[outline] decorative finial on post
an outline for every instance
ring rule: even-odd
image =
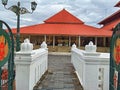
[[[33,44],[29,42],[31,41],[29,39],[25,39],[23,43],[21,45],[21,51],[24,52],[29,52],[33,50]]]
[[[76,45],[75,42],[72,46],[72,48],[76,48]]]
[[[41,45],[41,49],[42,48],[48,49],[47,46],[46,42],[44,40]]]
[[[93,42],[91,40],[88,45],[85,46],[85,51],[88,52],[96,52],[96,45],[93,45]]]

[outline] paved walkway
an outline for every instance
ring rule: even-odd
[[[38,88],[33,90],[83,90],[74,71],[73,65],[72,65],[70,60],[71,60],[70,54],[56,53],[50,53],[48,57],[48,68],[49,68],[47,73],[45,74],[41,80],[40,84],[36,87]]]

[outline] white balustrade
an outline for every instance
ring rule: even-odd
[[[48,46],[40,48],[35,50],[31,50],[33,49],[33,45],[30,43],[28,39],[27,38],[24,42],[24,43],[21,44],[21,51],[17,52],[16,53],[15,59],[16,71],[16,90],[33,90],[33,88],[42,76],[46,71],[48,68],[48,50],[46,49],[47,47]]]
[[[100,53],[94,51],[92,52],[81,50],[77,48],[72,48],[71,51],[71,62],[72,62],[74,67],[76,71],[77,77],[78,75],[79,80],[82,85],[84,89],[85,90],[109,90],[109,53],[102,53],[98,52]],[[95,51],[95,48],[94,49]]]

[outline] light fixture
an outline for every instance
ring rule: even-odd
[[[2,4],[4,5],[5,9],[9,10],[13,12],[17,15],[17,27],[16,40],[16,51],[19,51],[20,49],[20,14],[33,13],[33,12],[36,8],[37,7],[37,3],[34,1],[31,2],[31,9],[32,11],[31,12],[29,11],[24,7],[20,7],[20,2],[17,3],[17,5],[12,5],[11,7],[7,8],[6,7],[8,0],[2,0]]]
[[[7,5],[8,0],[2,0],[2,3],[4,6]]]
[[[32,3],[31,1],[31,7],[32,13],[36,8],[37,4],[34,0]]]

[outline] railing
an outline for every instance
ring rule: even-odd
[[[83,50],[81,50],[75,47],[77,46],[73,45],[71,51],[71,62],[72,62],[74,67],[76,71],[77,77],[78,75],[79,80],[82,85],[84,89],[85,90],[109,90],[109,53],[99,53],[95,51],[96,49],[95,47],[94,50],[90,50],[92,49],[90,46],[89,50],[87,47],[85,51]]]
[[[47,44],[46,46],[45,41],[41,46],[41,48],[35,50],[31,50],[33,49],[33,46],[30,42],[29,44],[29,40],[25,40],[23,44],[21,44],[21,51],[16,53],[15,61],[16,69],[16,90],[33,90],[33,88],[40,79],[44,73],[45,73],[48,68],[48,55]]]

